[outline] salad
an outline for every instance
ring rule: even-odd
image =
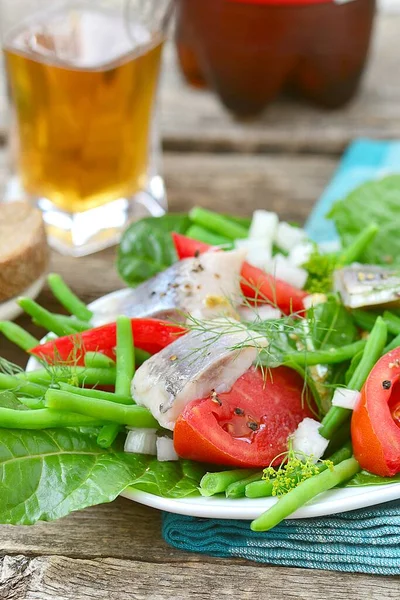
[[[37,360],[36,369],[25,371],[0,358],[0,523],[31,524],[41,520],[52,520],[94,504],[110,501],[129,487],[170,498],[222,494],[229,498],[277,496],[277,503],[250,524],[255,531],[268,530],[322,492],[337,486],[383,485],[400,480],[400,271],[397,208],[393,202],[393,186],[400,190],[400,177],[391,177],[361,186],[331,211],[343,244],[333,254],[316,246],[299,226],[279,221],[277,214],[259,210],[249,220],[195,208],[188,214],[143,219],[127,229],[119,248],[118,271],[130,287],[104,302],[105,309],[94,312],[80,301],[57,273],[47,279],[53,294],[70,315],[51,313],[32,300],[21,297],[19,306],[48,333],[41,342],[12,322],[0,322],[0,332]],[[380,203],[364,204],[365,194],[380,198]],[[350,218],[352,209],[361,219]]]

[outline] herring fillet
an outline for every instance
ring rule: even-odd
[[[335,290],[341,294],[344,305],[350,308],[357,308],[367,306],[392,305],[398,305],[400,302],[400,270],[376,265],[370,265],[355,263],[353,265],[339,269],[334,272],[334,284]]]
[[[257,346],[261,347],[266,345],[265,339],[241,326],[240,323],[227,319],[223,321],[216,319],[205,324],[206,331],[193,330],[181,337],[145,362],[136,372],[132,381],[131,391],[136,403],[147,407],[162,426],[173,431],[176,420],[184,408],[190,401],[206,397],[214,390],[222,392],[228,391],[239,377],[245,373],[257,357]]]
[[[199,318],[212,318],[221,313],[221,306],[207,307],[207,297],[214,297],[226,298],[231,308],[241,303],[240,274],[241,268],[247,253],[241,249],[227,252],[208,252],[196,258],[189,258],[181,260],[137,287],[129,290],[120,298],[114,300],[106,311],[99,313],[96,317],[96,326],[115,320],[117,316],[124,315],[131,318],[150,317],[180,321],[184,320],[184,314],[194,314]]]

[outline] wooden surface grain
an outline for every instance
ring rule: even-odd
[[[398,600],[399,578],[388,579],[369,576],[348,576],[338,573],[329,573],[329,578],[324,571],[308,571],[300,569],[286,569],[278,567],[262,567],[251,564],[238,564],[232,561],[216,559],[209,563],[183,561],[179,564],[173,564],[109,558],[103,559],[73,559],[63,556],[30,557],[24,556],[5,556],[0,562],[0,579],[3,589],[2,598],[8,600],[143,600],[147,599],[158,600],[169,598],[176,600],[207,600],[214,595],[222,600],[235,597],[245,600],[260,598],[271,600],[283,600],[287,598],[310,600],[324,600],[329,597],[338,600]]]
[[[388,15],[379,18],[370,65],[363,83],[363,94],[342,111],[326,112],[285,100],[270,106],[261,122],[244,124],[233,121],[208,92],[197,92],[184,85],[176,68],[172,67],[173,49],[168,47],[166,62],[169,66],[162,87],[162,125],[166,153],[164,159],[165,174],[171,210],[185,210],[196,204],[215,209],[247,214],[260,207],[278,211],[283,218],[303,222],[313,204],[330,179],[337,165],[338,155],[353,136],[368,135],[376,138],[400,136],[400,80],[398,76],[398,42],[400,31],[400,16]],[[257,597],[270,599],[297,598],[313,600],[393,600],[400,597],[400,578],[346,574],[260,565],[242,560],[223,560],[176,550],[167,546],[160,536],[161,516],[157,511],[120,498],[111,504],[94,507],[52,523],[41,523],[29,528],[0,526],[0,600],[121,600],[208,599],[212,594],[222,598],[253,599]],[[123,285],[115,269],[115,248],[74,261],[53,252],[51,269],[60,273],[80,296],[88,302]],[[0,338],[0,354],[22,366],[27,361],[22,352]],[[46,287],[38,301],[51,310],[60,310]],[[0,189],[5,179],[5,155],[0,151]],[[42,333],[22,317],[17,321],[38,336]]]
[[[217,99],[206,91],[200,92],[184,85],[176,68],[167,68],[161,96],[162,124],[165,148],[169,150],[244,152],[300,152],[334,154],[338,155],[354,137],[400,138],[400,87],[398,46],[400,33],[400,15],[388,14],[377,17],[374,39],[370,54],[370,60],[361,87],[360,94],[343,109],[331,112],[287,99],[279,99],[267,108],[261,121],[246,123],[235,122],[220,105]],[[174,50],[169,45],[166,60],[168,66],[172,65]]]

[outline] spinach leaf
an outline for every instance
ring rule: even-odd
[[[154,458],[150,463],[146,471],[132,483],[132,487],[147,492],[169,498],[182,498],[199,494],[198,489],[201,478],[206,473],[206,468],[199,464],[194,467],[195,463],[188,461],[159,462]]]
[[[343,200],[336,202],[327,216],[334,221],[344,247],[348,246],[360,232],[373,222],[379,226],[379,232],[362,257],[362,262],[374,264],[400,264],[400,237],[398,233],[400,222],[400,175],[392,175],[376,181],[370,181],[356,188]]]
[[[124,453],[119,441],[113,448],[105,450],[99,447],[96,442],[98,430],[94,429],[58,429],[42,431],[10,430],[1,429],[0,434],[0,524],[32,524],[40,520],[47,521],[63,517],[71,512],[93,505],[111,501],[130,485],[156,494],[176,498],[194,494],[205,470],[200,467],[191,471],[185,462],[167,463],[157,463],[153,457]]]
[[[357,328],[351,315],[343,305],[337,295],[332,294],[328,296],[327,301],[319,304],[310,310],[308,315],[310,318],[312,340],[316,349],[321,349],[329,347],[337,347],[349,344],[356,340],[358,334]]]
[[[1,392],[0,393],[0,407],[5,408],[16,410],[28,410],[26,406],[25,406],[20,402],[15,394],[10,391],[6,390]]]
[[[120,276],[128,285],[135,286],[150,278],[174,263],[177,259],[170,232],[185,233],[190,224],[188,216],[183,214],[170,214],[159,217],[150,217],[142,219],[130,225],[124,233],[118,250],[117,267]]]
[[[400,483],[400,473],[392,477],[381,477],[373,474],[366,471],[362,471],[358,473],[346,483],[344,487],[357,487],[375,485],[383,485],[393,483]]]

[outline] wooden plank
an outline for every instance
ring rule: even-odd
[[[39,523],[31,527],[15,526],[0,526],[0,554],[52,555],[62,555],[77,558],[94,557],[108,557],[156,562],[168,562],[195,561],[200,560],[196,554],[184,553],[169,547],[161,538],[161,515],[160,511],[143,506],[123,498],[119,498],[112,503],[96,506],[70,515],[56,522]]]
[[[174,565],[163,564],[161,569],[157,568],[157,564],[138,561],[123,561],[115,559],[78,560],[59,556],[31,558],[24,556],[5,556],[0,562],[0,591],[2,600],[121,600],[141,600],[147,598],[185,600],[189,597],[198,600],[208,600],[211,593],[216,593],[221,600],[234,597],[244,600],[252,600],[258,597],[274,600],[290,598],[313,600],[329,599],[342,600],[393,600],[398,598],[400,578],[390,578],[355,575],[346,577],[339,573],[274,567],[263,568],[253,565],[242,565],[215,559],[213,564],[189,563]]]
[[[398,55],[394,50],[398,45],[400,26],[400,15],[384,15],[377,18],[376,32],[369,65],[358,97],[345,108],[335,111],[328,111],[285,99],[279,99],[268,108],[261,120],[244,124],[233,120],[210,92],[194,90],[184,84],[176,68],[173,49],[169,46],[162,92],[162,128],[166,149],[200,151],[265,152],[269,151],[294,152],[340,153],[354,137],[400,138],[400,78],[396,76],[398,72]]]

